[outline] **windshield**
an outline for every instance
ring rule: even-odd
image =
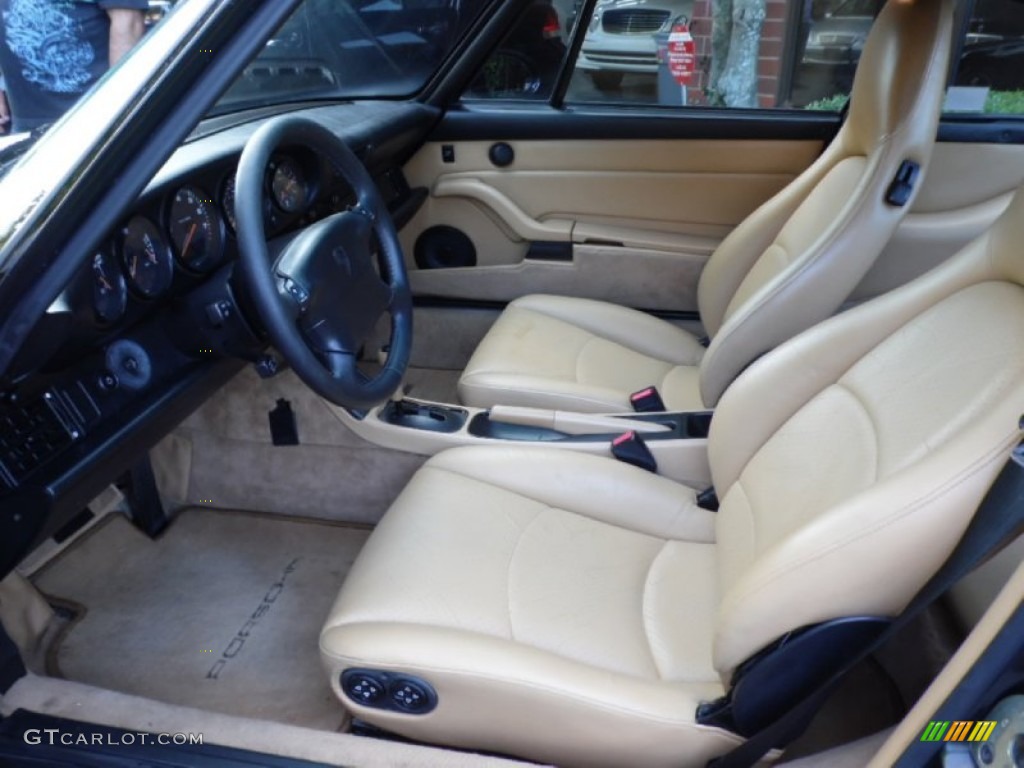
[[[306,99],[394,97],[416,93],[439,66],[485,3],[462,0],[304,0],[210,111],[215,114]],[[44,4],[31,0],[0,0],[0,134],[39,131],[54,123],[111,70],[169,14],[189,0],[67,0]]]
[[[309,98],[357,98],[406,96],[419,90],[443,61],[484,2],[468,4],[460,0],[305,0],[270,40],[256,60],[248,65],[210,114]]]

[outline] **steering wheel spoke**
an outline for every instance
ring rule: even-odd
[[[284,306],[291,310],[293,320],[297,320],[308,311],[311,299],[309,290],[303,285],[297,282],[289,276],[278,274],[277,281],[278,293]]]
[[[384,400],[399,386],[411,352],[411,295],[397,234],[389,214],[371,177],[346,144],[319,124],[305,118],[291,116],[270,120],[252,136],[240,160],[236,184],[236,212],[243,278],[266,330],[282,355],[310,387],[331,401],[348,408],[367,408]],[[274,151],[288,143],[311,146],[338,168],[357,196],[359,205],[311,224],[291,241],[269,270],[261,200],[269,161]],[[384,315],[391,315],[388,362],[377,375],[368,378],[357,369],[355,359]],[[381,268],[377,270],[378,248]]]

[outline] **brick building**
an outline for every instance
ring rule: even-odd
[[[783,68],[785,61],[787,20],[789,19],[793,2],[802,4],[802,0],[766,0],[766,15],[761,38],[758,62],[758,99],[761,107],[775,107],[779,102]],[[687,95],[689,105],[706,104],[704,91],[708,84],[707,79],[710,67],[712,20],[712,0],[695,0],[690,27],[694,41],[698,62],[697,73]]]

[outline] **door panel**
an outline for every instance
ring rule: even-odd
[[[1005,209],[1013,193],[1024,180],[1024,145],[1012,144],[943,142],[936,145],[928,173],[913,207],[874,266],[851,297],[851,301],[862,301],[890,290],[922,274],[952,256],[971,240],[985,232]]]
[[[506,168],[498,168],[488,157],[493,141],[461,141],[428,143],[404,168],[410,183],[430,190],[427,202],[401,234],[416,294],[479,300],[507,301],[530,292],[553,292],[603,299],[651,309],[696,311],[696,279],[719,241],[747,215],[791,181],[819,154],[822,144],[819,140],[705,139],[679,140],[535,140],[508,141],[516,157]],[[439,225],[457,228],[470,238],[478,255],[476,267],[418,269],[413,259],[416,241],[425,230]],[[526,257],[533,242],[565,243],[566,261]]]
[[[696,312],[696,285],[706,260],[727,232],[811,163],[823,146],[820,140],[712,139],[526,139],[509,141],[516,158],[508,168],[496,168],[487,155],[494,142],[460,139],[426,144],[405,167],[411,184],[431,190],[426,204],[401,234],[416,295],[504,302],[529,293],[544,292],[601,299],[652,310]],[[1013,191],[1024,181],[1024,145],[951,141],[938,144],[918,199],[888,246],[850,299],[856,302],[884,293],[932,269],[986,230],[1004,210]],[[476,268],[420,269],[414,264],[415,242],[424,231],[440,224],[464,231],[477,250]],[[531,242],[571,243],[571,262],[527,257]],[[443,162],[442,146],[454,151],[455,162]]]

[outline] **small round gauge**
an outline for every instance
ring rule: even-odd
[[[237,225],[235,213],[235,176],[230,174],[224,183],[222,195],[222,207],[224,215],[232,232],[237,232]]]
[[[278,162],[272,176],[272,189],[274,201],[282,210],[288,213],[300,213],[305,207],[308,200],[308,185],[303,172],[299,165],[293,160],[286,158]]]
[[[172,243],[179,262],[188,269],[197,272],[208,272],[220,264],[224,254],[224,230],[222,220],[212,199],[200,189],[188,185],[177,190],[170,204],[168,227]]]
[[[158,227],[150,219],[140,216],[135,216],[121,229],[121,261],[128,278],[129,287],[143,297],[149,299],[158,297],[169,289],[173,278],[173,265],[170,250]]]
[[[107,325],[117,322],[125,313],[127,305],[127,285],[119,264],[109,249],[103,249],[94,254],[91,264],[91,271],[93,290],[93,310],[95,318],[100,324]]]

